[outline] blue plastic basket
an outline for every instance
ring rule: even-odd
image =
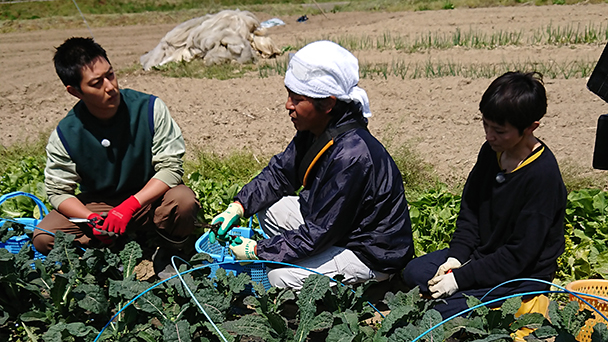
[[[213,258],[215,262],[234,262],[230,264],[224,264],[220,266],[211,266],[210,269],[211,270],[210,277],[214,278],[216,272],[220,267],[229,272],[235,275],[244,272],[250,276],[253,281],[260,283],[268,290],[271,286],[268,279],[265,265],[261,263],[252,263],[245,265],[241,265],[232,255],[228,246],[225,246],[217,242],[213,243],[213,244],[209,242],[208,231],[198,239],[195,245],[197,252],[209,254]],[[246,227],[236,227],[230,230],[229,234],[233,236],[241,236],[247,238],[251,238],[255,232],[252,228]]]
[[[24,234],[19,236],[14,236],[10,238],[4,243],[0,242],[0,248],[4,248],[13,254],[17,254],[23,246],[30,242],[30,239],[28,235]],[[12,192],[7,194],[0,196],[0,205],[8,199],[19,196],[25,196],[31,198],[35,203],[37,205],[42,217],[48,214],[48,210],[41,200],[32,194],[24,192]],[[34,230],[36,225],[41,221],[40,219],[30,218],[18,218],[4,219],[0,218],[0,227],[7,221],[15,222],[24,225],[26,229]],[[32,249],[34,252],[34,259],[45,259],[46,257],[35,249],[32,244]]]

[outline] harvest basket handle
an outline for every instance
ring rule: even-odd
[[[6,201],[8,199],[19,196],[23,196],[28,197],[34,201],[38,208],[42,216],[40,219],[48,214],[49,212],[47,208],[44,204],[39,198],[32,194],[26,192],[16,191],[17,192],[13,192],[0,196],[0,205]]]

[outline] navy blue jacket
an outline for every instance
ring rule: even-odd
[[[308,177],[307,184],[299,193],[299,203],[304,222],[298,229],[258,242],[257,253],[261,259],[284,262],[293,262],[322,252],[331,246],[338,246],[351,250],[372,270],[388,273],[394,273],[402,269],[413,256],[413,245],[410,219],[401,174],[394,161],[380,142],[374,138],[366,128],[367,124],[358,105],[352,103],[339,112],[331,111],[334,117],[328,128],[359,121],[362,127],[348,131],[337,136],[333,144],[316,163],[312,175]],[[312,142],[310,132],[298,132],[285,151],[273,157],[266,168],[240,191],[234,199],[243,204],[246,218],[274,203],[285,196],[294,194],[302,185],[297,175],[299,164]]]

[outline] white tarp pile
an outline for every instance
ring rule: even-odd
[[[190,61],[196,58],[202,58],[207,65],[218,64],[234,61],[242,64],[255,61],[257,53],[264,58],[269,58],[280,54],[280,50],[274,44],[270,38],[265,36],[265,29],[260,28],[260,22],[251,12],[236,10],[225,10],[215,14],[210,14],[200,17],[191,19],[178,25],[164,36],[155,48],[139,58],[144,70],[149,70],[155,66],[159,66],[172,61]]]

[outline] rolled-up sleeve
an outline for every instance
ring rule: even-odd
[[[172,118],[166,105],[161,99],[156,98],[154,106],[154,133],[152,149],[152,162],[155,172],[154,178],[160,180],[170,187],[174,187],[182,182],[182,177],[184,173],[183,164],[183,157],[185,153],[185,144],[181,130],[177,124]]]

